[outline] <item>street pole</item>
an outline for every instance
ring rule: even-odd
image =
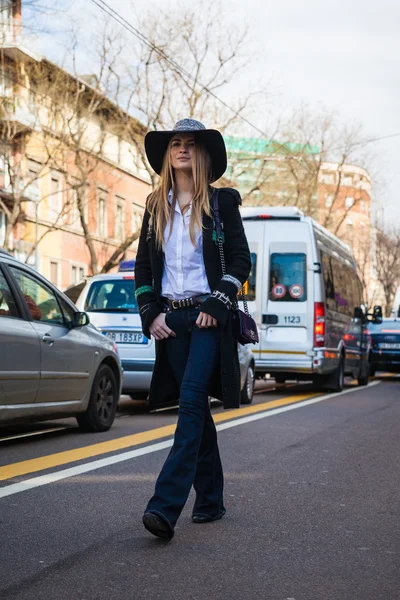
[[[35,268],[38,272],[39,270],[39,262],[38,241],[39,237],[38,232],[39,234],[38,227],[38,214],[39,202],[35,200]]]

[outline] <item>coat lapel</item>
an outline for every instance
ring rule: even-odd
[[[213,221],[212,217],[208,217],[207,215],[203,214],[203,255],[207,280],[212,291],[215,286],[215,252],[214,243],[212,238],[213,228]]]

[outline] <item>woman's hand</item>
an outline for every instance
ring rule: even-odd
[[[196,325],[200,328],[215,327],[219,326],[217,320],[210,315],[206,313],[200,312],[198,317],[196,321]]]
[[[167,338],[171,336],[175,337],[176,335],[174,331],[170,329],[166,323],[166,313],[160,313],[153,321],[150,326],[149,330],[151,335],[158,341]]]

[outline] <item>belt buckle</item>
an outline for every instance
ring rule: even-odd
[[[176,310],[177,309],[179,308],[179,301],[177,300],[172,300],[171,303],[172,309]]]

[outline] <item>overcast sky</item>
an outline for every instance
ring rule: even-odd
[[[375,203],[384,205],[386,219],[400,218],[399,190],[400,186],[400,170],[398,164],[400,153],[400,34],[400,3],[396,0],[337,0],[333,2],[317,0],[227,0],[231,18],[239,23],[247,22],[255,45],[263,58],[254,62],[254,77],[269,83],[274,93],[277,111],[282,106],[296,106],[302,102],[337,110],[344,121],[361,121],[368,139],[399,133],[399,136],[372,144],[370,149],[376,156],[376,163],[385,180],[385,186],[378,185],[375,192]],[[78,13],[84,20],[86,30],[90,31],[92,21],[90,17],[91,11],[102,12],[89,0],[60,0],[70,7],[71,16]],[[130,0],[107,0],[108,4],[136,26]],[[56,59],[60,48],[48,37],[42,40],[41,50]],[[149,0],[135,0],[135,10],[140,11],[149,6]],[[176,0],[151,0],[152,5],[174,5]]]

